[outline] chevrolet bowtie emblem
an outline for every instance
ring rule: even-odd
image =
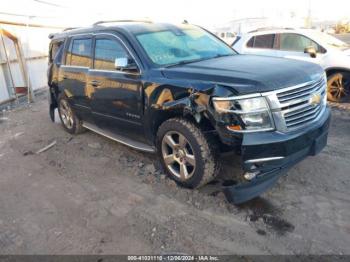
[[[321,100],[321,95],[319,94],[315,94],[311,95],[311,96],[309,100],[309,103],[314,106],[316,106],[320,104]]]

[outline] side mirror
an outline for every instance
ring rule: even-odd
[[[316,47],[311,46],[310,47],[306,47],[304,50],[304,53],[307,53],[311,56],[309,57],[316,58],[317,54],[317,52],[315,48]]]
[[[138,69],[134,60],[126,57],[120,57],[115,59],[115,69],[118,70],[122,70],[120,71],[126,70],[133,71],[137,71]]]
[[[115,61],[115,68],[121,70],[126,69],[128,66],[128,58],[126,57],[122,57],[120,58],[116,58]]]

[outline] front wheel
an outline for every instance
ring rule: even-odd
[[[328,77],[327,84],[327,98],[329,101],[336,102],[341,102],[348,96],[349,92],[349,84],[347,80],[345,78],[343,73],[336,73]]]
[[[204,135],[202,131],[190,121],[180,118],[174,118],[166,121],[160,126],[157,135],[157,148],[162,164],[168,175],[172,179],[182,186],[190,188],[197,188],[209,182],[217,176],[219,172],[218,150],[215,143],[209,143],[210,138]]]

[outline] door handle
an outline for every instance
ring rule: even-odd
[[[93,86],[96,87],[100,86],[101,83],[100,82],[96,80],[93,80],[89,83]]]

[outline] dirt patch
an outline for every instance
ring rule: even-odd
[[[350,151],[350,118],[348,109],[332,108],[333,114],[328,145],[320,155],[308,158],[290,170],[287,177],[282,177],[274,187],[260,197],[237,207],[228,203],[220,189],[223,181],[234,180],[241,174],[239,157],[229,154],[222,155],[223,171],[217,179],[199,190],[182,189],[174,182],[166,177],[155,155],[141,153],[90,132],[75,136],[66,133],[60,125],[49,120],[46,99],[42,99],[31,105],[5,112],[0,117],[9,119],[0,122],[0,211],[0,254],[126,254],[212,253],[228,254],[232,253],[249,254],[350,254],[349,219],[350,215],[349,176],[350,165],[348,158]],[[34,153],[49,145],[53,140],[56,144],[40,154]]]

